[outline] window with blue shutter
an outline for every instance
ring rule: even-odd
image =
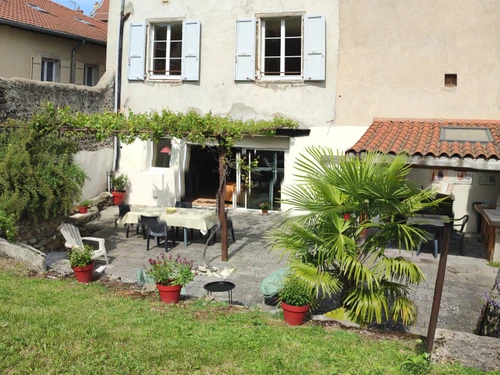
[[[200,58],[200,39],[201,33],[200,22],[197,20],[185,20],[183,23],[183,33],[182,37],[183,41],[182,46],[182,79],[188,81],[199,81]]]
[[[235,54],[235,75],[234,79],[238,81],[240,80],[244,81],[255,80],[255,65],[256,43],[256,22],[255,18],[244,18],[236,20]]]
[[[325,58],[326,44],[325,19],[324,15],[304,15],[304,81],[313,80],[325,80]]]
[[[144,80],[144,60],[145,54],[146,32],[146,25],[143,23],[132,23],[130,26],[129,49],[128,50],[128,80]]]

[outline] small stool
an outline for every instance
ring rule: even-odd
[[[225,281],[217,281],[215,282],[211,282],[204,285],[204,289],[207,290],[207,295],[212,295],[212,292],[228,292],[229,303],[233,304],[232,303],[232,291],[235,287],[235,284],[231,282]]]

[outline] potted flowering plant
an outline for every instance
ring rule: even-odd
[[[291,275],[288,275],[279,294],[279,299],[281,302],[281,306],[283,310],[284,320],[290,325],[299,325],[303,324],[306,315],[313,298],[312,292],[310,290],[300,279]]]
[[[262,202],[264,203],[260,203],[259,206],[261,209],[263,214],[267,214],[270,207],[269,203],[267,202]]]
[[[79,204],[79,210],[80,214],[85,214],[88,212],[88,208],[92,206],[92,201],[87,199],[88,200],[81,201]]]
[[[112,188],[113,204],[116,205],[120,205],[123,201],[125,197],[126,193],[126,187],[128,183],[128,179],[127,175],[123,174],[112,174],[111,179]]]
[[[87,283],[92,281],[94,263],[92,258],[94,251],[92,247],[87,245],[82,246],[84,247],[76,247],[69,250],[68,254],[68,258],[70,265],[73,270],[75,274],[76,279],[80,282]]]
[[[175,258],[171,255],[167,256],[163,253],[155,259],[149,259],[149,268],[146,268],[149,275],[154,279],[162,301],[166,303],[178,303],[180,298],[180,294],[182,287],[192,281],[195,275],[192,269],[193,267],[193,261],[189,261],[179,255]]]

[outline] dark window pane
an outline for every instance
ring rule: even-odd
[[[300,36],[302,35],[301,30],[302,27],[300,18],[294,18],[290,19],[285,19],[285,36]]]
[[[47,61],[46,65],[47,69],[47,73],[46,77],[47,77],[46,81],[50,82],[54,82],[54,73],[53,75],[54,69],[54,62],[52,61]]]
[[[166,60],[164,59],[155,59],[153,62],[153,70],[154,70],[153,74],[165,75],[166,65]]]
[[[301,59],[300,57],[298,58],[285,58],[285,67],[286,75],[300,75],[301,73]]]
[[[45,77],[46,63],[47,63],[46,61],[42,61],[41,74],[41,81],[45,81]]]
[[[86,66],[86,85],[89,86],[93,86],[93,67],[88,66],[87,68]]]
[[[179,41],[182,40],[182,24],[175,24],[171,25],[171,39],[172,41],[177,40]]]
[[[281,33],[281,20],[279,19],[271,19],[269,20],[265,20],[265,37],[280,37]]]
[[[171,46],[170,55],[172,57],[181,57],[182,47],[182,42],[171,42]]]
[[[274,73],[279,75],[280,71],[280,59],[278,58],[266,58],[265,61],[265,74],[269,75]]]
[[[168,168],[170,163],[171,145],[171,139],[163,139],[156,143],[153,144],[153,152],[152,167]]]
[[[289,39],[285,39],[285,56],[301,56],[301,38],[293,38]]]
[[[154,58],[162,57],[166,57],[166,42],[154,42]]]
[[[266,39],[265,42],[265,56],[280,56],[281,40],[279,39]]]
[[[170,75],[180,75],[181,73],[181,59],[170,59]]]
[[[155,27],[155,40],[160,40],[165,41],[167,38],[167,30],[168,26],[166,25],[159,25]]]

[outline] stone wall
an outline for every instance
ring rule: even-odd
[[[73,109],[87,113],[95,113],[113,110],[114,106],[114,91],[115,71],[109,68],[96,86],[92,87],[46,82],[42,82],[19,78],[8,79],[0,78],[0,124],[9,118],[18,119],[27,119],[43,105],[48,101],[53,103],[58,106],[69,106]]]
[[[23,221],[18,224],[19,233],[18,234],[18,242],[24,243],[45,253],[64,248],[64,240],[62,236],[58,231],[58,227],[63,220],[63,216],[58,218],[44,219],[40,220],[35,224]]]

